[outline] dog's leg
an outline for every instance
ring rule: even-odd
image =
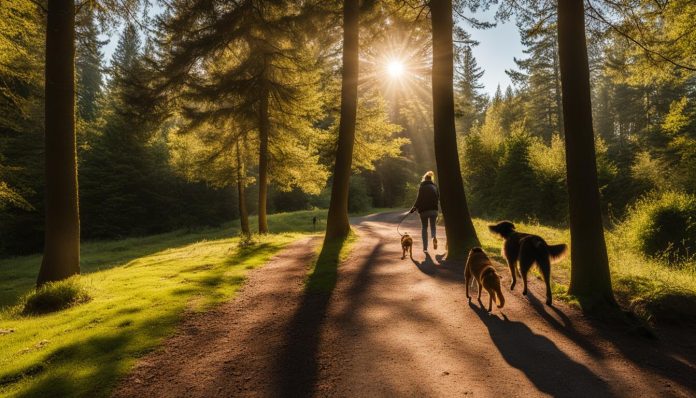
[[[468,260],[465,267],[465,288],[467,300],[468,298],[470,303],[471,299],[469,292],[469,288],[472,281],[471,280],[472,275],[471,270],[469,264]]]
[[[550,262],[548,257],[544,258],[540,258],[536,261],[542,273],[545,282],[546,288],[546,304],[550,306],[552,305],[552,293],[550,285]]]
[[[489,301],[488,312],[491,312],[492,310],[493,296],[493,292],[491,290],[487,290],[487,291],[489,295]]]
[[[468,269],[467,267],[467,271],[465,271],[465,288],[466,296],[470,303],[471,299],[469,292],[470,277],[470,273],[466,272],[469,270]]]
[[[509,250],[505,249],[503,253],[509,268],[511,276],[512,281],[510,286],[510,290],[513,290],[516,284],[517,272],[517,263],[519,252],[519,250]]]
[[[406,254],[406,250],[408,250],[404,247],[402,247],[402,258],[401,258],[402,260],[405,259]]]
[[[520,257],[520,270],[522,275],[523,285],[523,295],[526,295],[528,290],[527,287],[527,276],[530,269],[535,262],[534,253],[529,250],[522,250]]]
[[[408,249],[409,253],[409,257],[412,259],[413,259],[412,254],[412,246],[413,248],[412,244],[411,247],[410,245]]]
[[[479,302],[481,302],[482,284],[481,282],[478,278],[476,279],[478,291],[478,296],[477,298]]]

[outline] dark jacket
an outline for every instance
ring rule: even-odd
[[[412,210],[412,211],[416,210],[420,213],[433,210],[437,211],[439,209],[438,205],[439,201],[439,191],[436,184],[431,181],[427,180],[422,182],[421,182],[417,198]]]

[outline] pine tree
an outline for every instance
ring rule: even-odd
[[[464,133],[468,133],[474,124],[481,124],[487,102],[487,96],[480,91],[484,88],[481,79],[485,73],[478,65],[472,51],[472,44],[464,41],[465,44],[458,49],[455,60],[457,66],[456,73],[456,96],[457,114],[461,121],[461,129]]]
[[[50,0],[47,9],[45,87],[45,151],[46,155],[45,168],[46,179],[45,200],[45,242],[44,255],[37,280],[37,287],[47,282],[64,279],[79,272],[80,246],[80,228],[78,202],[75,123],[75,90],[74,73],[75,51],[75,4],[73,0]]]
[[[165,21],[164,30],[170,34],[165,45],[173,50],[166,55],[164,75],[168,84],[183,87],[188,98],[194,103],[192,107],[197,118],[212,120],[231,118],[251,126],[256,134],[258,143],[258,191],[259,233],[268,233],[267,214],[268,183],[272,180],[282,189],[297,186],[311,193],[317,193],[325,182],[328,174],[319,160],[312,138],[317,133],[313,123],[321,112],[321,94],[318,89],[319,78],[317,56],[320,50],[313,26],[315,9],[311,3],[300,4],[281,0],[271,1],[245,0],[219,12],[211,2],[200,1],[181,3],[176,13]],[[208,71],[192,70],[191,65],[201,62]],[[196,28],[202,24],[211,27],[202,31]]]
[[[168,227],[167,221],[172,217],[166,215],[168,201],[163,186],[169,179],[166,169],[166,159],[164,151],[154,139],[158,118],[151,110],[152,103],[146,93],[151,73],[144,63],[140,35],[134,24],[128,24],[123,31],[111,61],[111,72],[104,109],[104,123],[102,133],[95,138],[89,150],[84,156],[81,175],[82,183],[81,191],[83,216],[86,236],[98,237],[122,236],[163,231]]]
[[[27,0],[0,2],[0,237],[0,255],[29,253],[39,251],[42,243],[43,203],[42,191],[43,181],[43,75],[45,26],[39,6]]]
[[[76,6],[74,0],[49,0],[46,12],[45,117],[45,236],[44,255],[37,280],[38,286],[50,281],[61,280],[79,272],[80,223],[78,201],[77,162],[75,124],[75,66]],[[102,19],[113,19],[112,14],[127,13],[137,0],[127,0],[112,3],[108,0],[103,0]]]
[[[78,15],[77,31],[76,65],[77,87],[77,112],[80,119],[87,122],[92,122],[97,118],[98,112],[98,102],[101,95],[103,82],[102,75],[102,54],[101,47],[105,44],[98,39],[99,31],[95,19],[94,13],[91,8]]]
[[[518,26],[520,31],[522,44],[526,47],[524,52],[529,57],[522,59],[514,59],[519,70],[510,70],[506,71],[517,87],[525,92],[526,99],[525,103],[529,130],[532,134],[542,137],[546,142],[550,142],[552,135],[557,133],[563,136],[563,127],[560,80],[558,61],[557,38],[555,19],[555,10],[550,2],[541,2],[532,4],[518,15]]]

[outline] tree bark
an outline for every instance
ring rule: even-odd
[[[448,246],[448,260],[464,260],[471,248],[480,244],[470,215],[464,189],[459,160],[456,135],[453,87],[453,37],[452,0],[432,0],[430,3],[433,43],[432,90],[433,100],[434,134],[435,153],[440,191],[440,201],[445,222],[445,227]]]
[[[614,302],[601,214],[592,119],[588,56],[586,44],[583,0],[558,0],[558,19],[559,59],[561,72],[567,170],[567,177],[571,238],[571,277],[569,293],[584,298],[589,305]]]
[[[270,124],[268,108],[269,106],[269,93],[268,88],[264,87],[259,108],[259,160],[258,205],[258,232],[261,234],[269,233],[267,221],[267,204],[268,182],[268,147],[270,131]]]
[[[75,51],[75,9],[74,0],[49,0],[47,16],[45,80],[45,174],[46,178],[45,195],[45,245],[43,258],[37,280],[37,287],[49,281],[58,281],[80,272],[80,235],[76,155],[75,116],[75,90],[74,73]]]
[[[242,157],[239,138],[236,143],[237,178],[238,202],[238,206],[240,221],[240,226],[242,234],[246,235],[250,235],[250,230],[246,203],[245,184],[245,177],[246,175],[244,162]]]
[[[344,31],[342,84],[341,97],[341,110],[338,139],[334,169],[332,190],[327,221],[326,240],[338,239],[346,237],[350,230],[348,211],[349,182],[351,173],[357,110],[357,92],[359,68],[359,0],[344,0],[344,6],[343,27]]]

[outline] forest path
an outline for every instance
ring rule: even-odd
[[[560,396],[564,397],[643,396],[695,396],[696,378],[694,337],[688,331],[665,335],[658,342],[605,328],[595,329],[577,311],[557,302],[555,309],[543,305],[543,285],[534,279],[529,298],[505,288],[506,307],[488,314],[475,302],[467,303],[461,270],[451,270],[437,264],[437,258],[423,261],[417,216],[410,217],[402,226],[414,236],[414,260],[402,260],[396,231],[397,213],[384,213],[352,220],[359,237],[348,259],[339,268],[337,285],[331,294],[305,293],[306,267],[314,257],[320,238],[309,238],[298,241],[275,257],[268,265],[252,272],[242,291],[233,300],[210,311],[189,316],[163,348],[145,357],[115,391],[116,397],[301,396]],[[509,274],[500,267],[504,287],[509,285]],[[442,246],[439,253],[444,249],[444,230],[438,230]]]

